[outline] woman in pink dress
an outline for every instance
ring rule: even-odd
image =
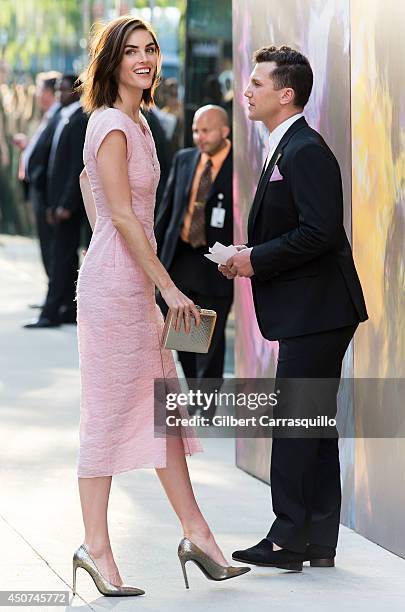
[[[119,17],[106,26],[98,36],[84,87],[84,106],[91,113],[84,148],[85,171],[81,182],[90,221],[93,227],[92,240],[79,274],[77,297],[78,305],[78,332],[81,378],[81,417],[80,422],[79,487],[85,531],[84,543],[75,552],[73,560],[73,589],[76,593],[76,571],[80,566],[91,575],[99,591],[105,595],[137,595],[145,593],[140,589],[124,585],[114,560],[108,533],[107,511],[112,475],[137,468],[155,468],[171,504],[181,523],[184,536],[179,546],[178,552],[187,588],[186,561],[194,561],[210,579],[222,580],[245,573],[249,568],[229,567],[196,502],[191,485],[185,456],[202,449],[194,434],[163,438],[154,436],[154,378],[176,378],[176,370],[171,352],[160,348],[163,320],[155,301],[155,286],[159,289],[163,298],[176,317],[177,329],[183,321],[188,330],[191,315],[199,320],[198,310],[192,301],[179,291],[156,256],[156,244],[153,230],[155,193],[159,178],[159,167],[154,144],[147,122],[140,113],[140,106],[150,107],[157,83],[160,63],[160,50],[154,33],[148,24],[132,17]]]

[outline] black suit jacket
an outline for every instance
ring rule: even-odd
[[[81,108],[78,108],[69,119],[61,133],[57,147],[52,171],[50,176],[48,176],[47,191],[47,205],[54,210],[59,206],[67,209],[74,213],[81,214],[85,211],[81,193],[79,181],[79,176],[84,166],[83,159],[83,151],[88,117]]]
[[[49,156],[53,135],[60,117],[60,109],[58,109],[55,114],[50,120],[48,124],[41,134],[30,156],[27,169],[28,173],[27,179],[29,183],[42,193],[42,194],[45,199],[47,187],[47,167]]]
[[[367,312],[361,287],[354,263],[351,248],[343,226],[343,197],[340,170],[337,160],[321,136],[307,124],[304,118],[299,118],[288,130],[281,140],[266,170],[260,180],[248,219],[248,246],[253,247],[251,258],[254,275],[251,280],[256,314],[261,332],[265,338],[273,340],[303,335],[351,325],[367,319]],[[284,180],[269,181],[276,163]]]
[[[214,296],[231,296],[233,291],[233,283],[224,278],[218,271],[217,266],[212,262],[203,257],[203,252],[208,252],[208,247],[213,245],[217,241],[225,245],[231,244],[233,240],[232,150],[231,149],[216,177],[207,201],[205,210],[206,230],[208,246],[200,249],[201,255],[198,259],[199,270],[195,270],[195,260],[188,274],[194,276],[198,275],[201,280],[201,285],[204,289],[201,293]],[[169,272],[175,255],[184,218],[187,210],[193,179],[200,157],[199,149],[187,148],[177,152],[174,158],[162,201],[157,212],[155,227],[155,232],[158,248],[158,257]],[[223,194],[222,205],[225,210],[224,228],[211,227],[211,217],[213,208],[218,205],[218,194]]]
[[[170,168],[169,144],[167,140],[166,135],[157,115],[151,110],[149,111],[142,111],[150,127],[155,145],[160,168],[160,178],[156,193],[156,205],[159,206],[162,199]]]

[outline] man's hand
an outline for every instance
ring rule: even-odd
[[[226,263],[227,268],[229,269],[231,273],[236,275],[240,277],[250,277],[254,275],[254,272],[251,264],[250,257],[251,252],[253,248],[245,248],[230,258]]]
[[[46,208],[45,214],[46,216],[46,220],[49,225],[53,225],[55,224],[55,220],[53,212],[54,211],[50,208]]]
[[[236,274],[232,273],[231,272],[225,264],[219,264],[218,267],[218,269],[227,279],[232,280],[236,277]]]
[[[27,136],[23,133],[18,133],[13,136],[12,141],[15,146],[21,151],[24,151],[27,146],[28,142],[28,140]]]
[[[235,278],[236,276],[243,277],[252,277],[254,274],[250,259],[252,248],[248,248],[244,245],[238,245],[237,248],[239,252],[230,258],[225,265],[219,265],[218,269],[226,278],[231,279]]]
[[[57,207],[55,213],[56,220],[61,221],[67,220],[71,218],[72,214],[71,211],[62,207]]]

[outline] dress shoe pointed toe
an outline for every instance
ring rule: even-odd
[[[77,569],[80,568],[84,569],[91,577],[99,592],[106,597],[123,597],[144,595],[145,591],[136,587],[123,584],[124,585],[115,585],[108,581],[101,573],[92,557],[90,555],[89,550],[86,544],[82,544],[75,552],[73,558],[73,594],[77,594],[77,584],[76,577]]]
[[[257,544],[247,549],[234,551],[232,554],[232,558],[235,560],[247,563],[264,562],[266,561],[268,557],[273,551],[273,547],[271,542],[267,539],[263,539]]]
[[[182,569],[186,588],[189,588],[188,579],[186,569],[186,562],[191,561],[198,566],[207,578],[211,580],[218,581],[226,580],[240,576],[250,571],[251,567],[245,567],[223,566],[217,563],[197,546],[187,538],[183,538],[180,543],[178,549],[178,554]]]
[[[305,553],[299,553],[285,549],[277,550],[273,550],[273,543],[266,539],[262,539],[257,545],[244,550],[233,551],[232,558],[237,561],[254,565],[269,567],[275,567],[292,571],[302,571],[302,567],[305,557]]]
[[[23,328],[27,329],[50,328],[59,327],[61,322],[57,321],[51,320],[45,317],[39,317],[39,318],[28,323],[24,325],[23,324]]]

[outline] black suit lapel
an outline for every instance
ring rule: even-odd
[[[248,224],[249,232],[253,230],[254,223],[256,219],[267,185],[276,164],[280,158],[282,154],[280,150],[280,145],[278,145],[265,171],[263,171],[257,188],[253,203],[250,211]]]
[[[68,137],[69,132],[70,124],[76,117],[78,115],[83,112],[81,107],[80,107],[74,111],[71,116],[66,119],[65,118],[65,123],[61,132],[59,138],[57,146],[57,150],[61,147],[63,148],[65,145],[65,141]]]
[[[256,192],[249,215],[248,224],[248,235],[251,236],[254,227],[267,185],[275,166],[283,154],[283,150],[292,136],[301,129],[308,126],[308,125],[304,117],[302,117],[294,122],[283,136],[275,150],[266,170],[262,173]]]
[[[60,107],[51,119],[39,138],[29,158],[28,165],[28,177],[29,181],[39,186],[39,181],[43,184],[44,177],[43,179],[44,172],[46,175],[46,167],[51,147],[53,135],[60,118]]]

